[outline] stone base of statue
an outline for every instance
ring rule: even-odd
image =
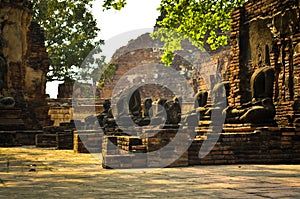
[[[18,109],[0,109],[0,131],[6,131],[17,130],[21,130],[25,129],[25,124],[22,118],[22,110]]]
[[[6,97],[0,96],[0,130],[3,131],[17,130],[21,130],[25,129],[25,124],[22,118],[22,110],[18,109],[15,108],[15,102],[14,98],[10,97]]]
[[[151,118],[150,117],[146,117],[142,119],[138,124],[140,126],[148,126],[151,122]]]
[[[276,112],[275,107],[273,104],[272,100],[268,98],[255,102],[246,104],[239,108],[229,107],[227,107],[224,113],[226,112],[226,123],[245,123],[258,124],[262,124],[275,125],[276,123],[274,119]]]
[[[10,97],[6,97],[0,96],[0,109],[9,109],[14,108],[15,104],[15,102],[14,98]]]

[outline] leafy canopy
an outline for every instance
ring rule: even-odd
[[[95,43],[95,39],[99,30],[96,25],[98,25],[91,12],[92,2],[94,0],[32,0],[34,7],[33,20],[39,23],[45,31],[46,45],[50,60],[50,71],[48,75],[48,80],[62,80],[71,79],[79,71],[76,68],[80,67],[86,56],[98,45],[104,42],[101,40]]]
[[[158,38],[165,42],[164,49],[165,53],[162,57],[163,64],[170,65],[172,61],[174,51],[182,49],[180,43],[183,39],[188,39],[197,47],[201,48],[207,44],[210,46],[211,50],[215,50],[221,46],[227,45],[229,39],[230,21],[232,9],[241,5],[247,0],[161,0],[160,6],[158,9],[162,14],[161,19],[158,20],[157,24],[160,28],[153,34],[153,37]],[[117,3],[118,10],[125,6],[126,2],[123,0],[105,0],[103,5],[105,9],[116,8]]]

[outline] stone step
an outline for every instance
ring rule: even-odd
[[[209,116],[204,116],[202,120],[205,120],[210,121],[211,119],[211,117]]]
[[[0,118],[0,126],[4,126],[17,125],[24,125],[24,121],[21,119],[17,119],[13,118],[9,119],[5,118]]]
[[[14,131],[0,131],[0,147],[10,147],[17,146],[16,137],[16,132]]]
[[[36,135],[41,134],[43,134],[43,131],[41,130],[16,130],[16,139],[17,143],[23,146],[24,145],[35,145],[35,139]]]
[[[57,139],[56,134],[37,134],[35,138],[35,141],[36,147],[44,148],[53,147],[57,147]]]
[[[12,119],[0,118],[0,130],[6,130],[4,131],[15,130],[24,130],[25,128],[25,124],[23,120],[21,119]]]
[[[74,136],[72,131],[68,131],[70,132],[62,132],[56,133],[57,149],[65,149],[65,150],[69,149],[69,150],[74,148],[73,143],[74,145]]]
[[[196,134],[199,135],[204,135],[208,133],[211,133],[213,131],[211,129],[201,128],[202,129],[198,128],[196,129],[195,130]]]
[[[3,110],[0,109],[0,119],[3,118],[12,119],[16,119],[21,117],[21,115],[22,111],[20,110],[9,109]]]
[[[231,127],[233,128],[228,127],[224,127],[223,130],[225,133],[229,133],[244,132],[254,132],[256,128],[254,127],[248,126],[250,127],[241,127],[237,128]]]
[[[200,120],[198,124],[200,126],[209,126],[211,123],[211,121],[209,120]]]
[[[43,131],[39,130],[0,130],[0,146],[16,146],[31,145],[35,145],[35,138],[37,134],[43,134]]]

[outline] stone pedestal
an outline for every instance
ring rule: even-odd
[[[147,161],[146,146],[142,144],[142,139],[136,136],[105,136],[103,142],[102,148],[103,162],[103,168],[119,169],[138,168],[147,168]]]
[[[171,167],[188,166],[188,149],[186,147],[191,138],[189,132],[193,129],[185,129],[185,131],[178,131],[178,129],[163,129],[153,130],[153,128],[145,128],[140,136],[105,136],[103,142],[102,148],[103,162],[103,167],[106,168],[122,169],[127,168],[148,168]],[[173,143],[175,136],[180,139],[175,143]]]
[[[57,147],[57,141],[56,134],[37,134],[36,137],[36,147],[46,148],[51,147]]]
[[[11,147],[16,146],[16,132],[14,131],[0,131],[0,147]]]
[[[102,149],[102,144],[103,134],[101,131],[87,130],[82,130],[78,131],[74,131],[74,152],[79,153],[101,153]]]
[[[159,167],[164,166],[173,167],[184,166],[188,166],[188,155],[187,150],[185,147],[190,138],[186,128],[186,131],[178,131],[178,129],[162,129],[157,132],[152,130],[147,130],[143,132],[145,138],[143,140],[143,144],[147,146],[148,158],[147,163],[147,167]],[[175,136],[180,138],[179,142],[173,143]]]
[[[69,150],[73,149],[74,145],[74,138],[73,131],[66,131],[64,132],[60,132],[56,133],[57,147],[57,149],[65,149],[63,150],[69,149]]]
[[[25,129],[25,124],[22,118],[22,110],[18,109],[1,110],[0,108],[0,130],[6,131],[15,130],[20,130]]]

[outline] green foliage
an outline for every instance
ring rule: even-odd
[[[34,7],[33,19],[40,24],[45,31],[46,42],[46,46],[49,56],[51,62],[50,69],[48,76],[48,80],[60,80],[69,79],[76,75],[78,68],[82,63],[85,58],[95,47],[104,42],[101,40],[95,43],[94,41],[99,30],[96,26],[96,21],[91,12],[92,0],[32,0]]]
[[[93,50],[85,59],[78,73],[78,77],[77,79],[83,82],[88,82],[92,80],[92,82],[102,89],[108,81],[110,81],[113,76],[114,75],[117,68],[114,64],[105,62],[105,56],[101,56],[102,51],[99,46]]]
[[[245,0],[186,0],[162,0],[159,10],[164,14],[164,18],[157,24],[162,27],[177,31],[181,33],[202,45],[206,36],[208,35],[206,42],[210,45],[211,49],[214,50],[221,46],[226,45],[228,40],[228,32],[230,29],[230,15],[233,8],[242,5]]]
[[[77,79],[84,80],[93,80],[93,82],[97,82],[101,77],[100,76],[103,71],[103,67],[104,69],[106,65],[105,62],[105,57],[103,56],[97,57],[94,55],[88,55],[81,66],[81,67],[78,73],[76,74],[78,75]],[[101,51],[102,50],[98,47],[93,51],[91,52],[99,55],[99,54]]]
[[[162,0],[159,9],[163,16],[162,20],[157,22],[160,27],[153,35],[154,38],[158,38],[167,43],[164,47],[165,52],[162,58],[163,63],[170,65],[172,61],[174,51],[180,49],[180,39],[185,39],[187,38],[196,46],[203,49],[204,44],[207,43],[213,51],[220,47],[228,44],[230,27],[231,13],[233,8],[241,6],[246,0]],[[114,3],[114,0],[106,0],[104,4],[108,7]],[[180,34],[185,36],[178,36]],[[174,35],[175,32],[179,33]],[[169,32],[169,36],[166,32]]]
[[[100,78],[97,79],[99,79],[98,82],[97,86],[102,89],[104,88],[105,84],[108,81],[112,78],[115,73],[116,69],[117,69],[116,65],[115,65],[111,63],[108,64],[104,67],[102,72],[100,73],[100,71],[96,71],[97,75],[98,74],[102,74]]]
[[[116,10],[121,10],[126,4],[126,0],[105,0],[103,6],[103,8],[107,10],[113,8]]]
[[[161,28],[151,34],[151,37],[154,39],[160,39],[163,43],[164,41],[164,45],[163,47],[164,53],[161,58],[162,61],[165,65],[170,66],[174,57],[174,52],[178,50],[181,50],[181,41],[188,38],[183,35],[175,31],[170,30],[165,28]]]

